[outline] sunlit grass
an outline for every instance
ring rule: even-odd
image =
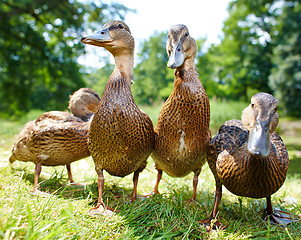
[[[214,200],[215,181],[206,163],[199,177],[197,203],[191,203],[185,202],[192,197],[192,185],[193,173],[183,178],[173,178],[164,173],[159,189],[161,195],[148,198],[141,197],[151,192],[154,186],[157,174],[151,158],[146,169],[140,175],[138,187],[139,200],[129,205],[130,196],[132,189],[132,175],[121,178],[111,176],[105,172],[105,186],[104,199],[112,207],[122,210],[111,217],[91,217],[87,211],[96,204],[98,194],[93,160],[89,158],[75,162],[72,166],[75,181],[85,183],[87,187],[68,186],[67,172],[64,166],[54,167],[43,167],[40,179],[40,187],[42,191],[51,193],[45,197],[32,195],[29,191],[33,188],[34,168],[34,163],[15,162],[11,167],[8,161],[11,146],[16,135],[27,121],[36,118],[41,112],[33,112],[18,121],[13,121],[6,119],[0,119],[0,132],[1,136],[0,151],[0,239],[199,239],[297,239],[301,238],[301,223],[294,223],[285,228],[271,226],[262,220],[262,212],[266,204],[265,199],[254,199],[237,197],[223,187],[223,197],[219,207],[219,216],[222,223],[227,226],[226,230],[212,231],[209,235],[204,228],[199,225],[198,221],[207,218],[212,209]],[[280,128],[282,137],[288,148],[291,161],[286,181],[280,190],[272,196],[273,206],[288,211],[297,215],[301,215],[301,176],[300,161],[301,139],[300,135],[293,136],[285,135],[285,131]],[[240,119],[241,111],[247,104],[227,102],[211,101],[211,130],[214,135],[220,124],[226,120],[233,118]],[[155,121],[162,106],[151,107],[141,107]]]
[[[241,115],[242,111],[245,107],[249,105],[249,103],[232,101],[220,100],[212,99],[210,102],[210,108],[211,112],[210,121],[210,129],[212,133],[213,137],[215,135],[219,127],[226,121],[232,119],[236,119],[241,120]]]

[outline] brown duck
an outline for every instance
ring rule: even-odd
[[[131,200],[135,200],[137,195],[137,186],[139,174],[146,166],[148,158],[153,148],[154,137],[153,126],[151,120],[148,115],[139,109],[134,100],[131,91],[131,82],[133,73],[134,55],[134,39],[128,26],[123,21],[114,21],[105,24],[102,29],[94,34],[88,36],[81,39],[83,43],[94,45],[99,47],[103,47],[113,55],[115,60],[115,68],[107,83],[97,111],[92,121],[89,136],[89,148],[95,164],[95,168],[98,175],[98,180],[99,196],[97,206],[89,211],[92,213],[111,214],[110,208],[104,206],[103,197],[104,179],[103,170],[114,176],[124,177],[134,172],[133,182],[134,186]]]
[[[236,120],[231,120],[226,122],[220,127],[218,132],[211,142],[208,154],[208,163],[216,181],[216,187],[215,200],[213,210],[209,218],[200,222],[209,225],[212,219],[216,218],[219,204],[222,196],[222,184],[235,195],[253,198],[266,198],[267,204],[265,211],[271,222],[278,224],[284,224],[293,220],[287,213],[280,211],[273,211],[271,201],[271,195],[281,187],[285,180],[289,162],[288,152],[279,135],[274,131],[278,123],[279,117],[277,111],[278,102],[272,95],[265,93],[257,93],[251,99],[251,104],[242,112],[242,121]],[[216,226],[220,226],[220,222],[216,221]]]
[[[28,161],[36,164],[34,182],[34,188],[33,192],[37,193],[39,188],[38,181],[41,170],[41,166],[51,166],[66,165],[70,182],[73,183],[73,179],[70,164],[73,162],[89,156],[87,141],[90,122],[89,120],[93,115],[100,100],[100,98],[94,90],[87,88],[81,88],[70,97],[69,108],[73,114],[68,112],[54,111],[44,113],[37,118],[36,120],[28,122],[20,133],[16,142],[12,148],[12,154],[9,160],[12,163],[17,160],[26,162]]]
[[[196,200],[196,192],[198,181],[198,177],[206,160],[207,150],[211,138],[211,134],[209,129],[210,113],[209,101],[206,93],[198,77],[194,61],[197,50],[197,46],[195,41],[189,34],[187,27],[181,24],[172,26],[169,32],[166,49],[169,56],[169,60],[167,66],[175,70],[174,88],[171,94],[163,106],[159,115],[158,121],[155,127],[155,147],[153,153],[153,157],[155,166],[158,171],[157,181],[154,189],[154,193],[158,193],[158,187],[163,171],[174,177],[182,177],[194,171],[193,188],[193,195],[192,199]]]

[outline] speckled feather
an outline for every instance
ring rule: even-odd
[[[206,160],[206,152],[211,138],[211,134],[209,129],[210,111],[209,101],[206,93],[199,79],[195,69],[190,69],[189,71],[183,70],[175,75],[174,88],[170,96],[163,106],[159,116],[158,121],[155,127],[155,149],[153,153],[153,157],[157,168],[162,170],[175,177],[182,177],[193,171],[200,171]]]
[[[57,120],[49,119],[41,121],[41,118],[31,122],[24,128],[27,130],[31,130],[25,135],[21,134],[21,136],[13,147],[13,153],[10,161],[12,162],[16,160],[25,161],[30,161],[36,164],[40,162],[45,166],[50,166],[65,165],[86,157],[90,155],[88,150],[87,141],[87,137],[90,122],[85,122],[69,113],[68,120],[59,122]],[[74,117],[74,122],[70,121]],[[31,129],[27,129],[29,125]]]
[[[258,198],[268,197],[277,191],[284,184],[289,161],[287,150],[280,137],[275,131],[270,136],[270,154],[266,157],[260,158],[250,154],[247,149],[248,133],[241,120],[231,120],[224,123],[220,128],[218,132],[211,142],[208,154],[208,163],[218,185],[222,184],[230,191],[234,194],[247,197]]]
[[[98,95],[94,90],[86,88],[81,88],[70,97],[69,107],[73,112],[52,111],[41,114],[36,120],[28,122],[24,127],[20,133],[17,140],[13,146],[12,150],[12,154],[10,158],[11,163],[17,160],[34,162],[36,164],[41,163],[41,165],[48,166],[66,165],[89,156],[89,152],[87,143],[88,133],[90,123],[89,119],[93,116],[100,99]],[[74,114],[74,112],[81,115],[82,119]]]
[[[98,109],[91,124],[89,135],[89,148],[94,161],[96,170],[105,170],[110,174],[116,176],[123,177],[135,171],[142,171],[145,167],[147,163],[147,159],[153,149],[154,137],[153,127],[150,117],[140,110],[134,101],[131,91],[130,83],[131,81],[125,74],[117,74],[111,76],[108,81]]]

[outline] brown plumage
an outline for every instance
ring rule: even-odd
[[[94,90],[86,88],[81,88],[71,96],[70,96],[69,107],[75,114],[67,112],[53,111],[44,113],[35,120],[28,122],[20,133],[17,140],[12,148],[12,154],[9,160],[12,163],[17,160],[26,162],[29,161],[36,164],[34,186],[34,191],[38,190],[38,180],[41,170],[41,166],[51,166],[66,165],[67,167],[70,182],[73,182],[70,164],[73,162],[89,156],[87,141],[90,123],[89,119],[95,112],[100,99],[98,95]]]
[[[220,127],[218,132],[211,142],[208,154],[208,163],[216,181],[216,190],[214,207],[210,217],[200,222],[210,225],[210,221],[216,217],[219,203],[222,196],[222,184],[235,195],[253,198],[267,198],[267,203],[266,214],[270,217],[271,222],[284,224],[287,220],[287,213],[281,212],[273,213],[270,196],[278,190],[283,184],[285,180],[289,162],[288,153],[284,144],[278,134],[274,131],[278,123],[279,117],[277,111],[278,102],[272,95],[265,93],[258,93],[253,96],[250,105],[244,109],[242,116],[242,121],[236,120],[231,120],[226,122]],[[218,220],[215,225],[220,226]]]
[[[174,89],[162,108],[155,129],[155,148],[153,152],[153,157],[158,174],[157,181],[154,189],[154,193],[158,193],[158,185],[162,175],[162,170],[171,176],[176,177],[182,177],[192,172],[195,174],[193,182],[193,200],[196,200],[196,192],[198,180],[198,176],[206,160],[206,155],[208,146],[211,139],[211,134],[209,129],[210,113],[209,101],[206,93],[198,77],[194,61],[197,50],[197,46],[195,41],[189,34],[187,27],[184,25],[175,25],[170,28],[166,49],[169,56],[168,67],[175,69]]]
[[[104,205],[102,196],[104,183],[103,170],[114,176],[124,177],[134,171],[134,188],[132,196],[132,200],[136,200],[136,192],[139,173],[146,167],[148,157],[153,149],[154,135],[152,122],[148,115],[139,109],[134,100],[131,91],[131,81],[133,72],[134,52],[134,40],[127,25],[123,22],[119,21],[114,21],[105,24],[102,30],[92,35],[82,38],[82,42],[88,44],[103,47],[113,55],[115,60],[115,68],[107,83],[97,111],[92,121],[89,136],[89,148],[95,164],[95,168],[98,175],[98,179],[99,197],[97,206],[91,210],[92,213],[111,214],[108,210],[104,210]]]

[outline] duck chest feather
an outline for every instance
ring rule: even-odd
[[[171,176],[185,176],[190,172],[201,168],[205,161],[207,149],[211,138],[211,134],[209,130],[210,112],[208,97],[202,85],[197,77],[189,73],[180,77],[176,77],[173,91],[168,99],[163,106],[159,116],[158,121],[155,127],[155,146],[153,154],[156,164]]]
[[[289,161],[287,151],[279,135],[275,132],[271,133],[270,150],[269,156],[264,157],[260,157],[250,154],[247,148],[248,133],[239,120],[232,120],[227,122],[220,128],[218,138],[213,139],[209,147],[220,146],[220,148],[213,151],[218,152],[216,163],[216,173],[222,184],[231,192],[239,196],[258,198],[268,197],[277,191],[283,184],[285,180]],[[209,153],[208,162],[212,170],[212,158]]]
[[[152,150],[154,139],[153,125],[150,119],[145,113],[141,111],[135,103],[131,94],[130,87],[125,84],[123,79],[117,79],[107,85],[99,107],[92,121],[89,134],[89,148],[97,168],[104,169],[112,175],[123,177],[140,168],[145,167],[147,158]]]

